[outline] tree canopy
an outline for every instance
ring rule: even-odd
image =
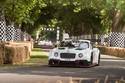
[[[50,28],[54,28],[59,27],[67,32],[71,35],[91,34],[104,33],[112,31],[115,32],[120,32],[125,31],[124,29],[125,23],[125,0],[0,0],[0,4],[4,4],[4,5],[0,7],[3,7],[5,12],[5,17],[8,24],[9,24],[13,23],[15,26],[19,26],[22,30],[26,31],[31,34],[38,30],[39,30],[40,26],[42,25],[46,25],[46,27]]]

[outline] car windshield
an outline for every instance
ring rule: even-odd
[[[89,48],[89,43],[87,42],[83,42],[79,44],[78,48],[81,49],[85,49]]]
[[[68,42],[70,41],[66,42],[62,41],[60,44],[60,47],[72,47],[70,48],[75,47],[72,43],[73,42]]]

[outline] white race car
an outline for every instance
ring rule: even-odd
[[[80,41],[78,46],[76,47],[70,42],[62,42],[62,46],[61,44],[60,47],[57,47],[53,49],[49,52],[49,60],[48,65],[51,66],[63,66],[61,65],[68,66],[75,66],[73,65],[81,67],[96,65],[99,65],[100,61],[100,52],[98,48],[93,48],[91,42],[88,40],[83,40],[81,41]]]

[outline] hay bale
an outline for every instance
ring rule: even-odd
[[[98,46],[99,50],[100,50],[101,54],[106,54],[107,50],[106,51],[106,47],[100,46]]]
[[[30,59],[30,55],[31,51],[30,53],[29,50],[27,46],[24,46],[25,50],[25,56],[26,54],[25,59],[28,60]]]
[[[5,56],[4,63],[7,64],[19,64],[24,62],[29,59],[28,55],[29,51],[26,50],[27,47],[19,45],[15,46],[10,45],[6,45],[5,48]]]
[[[109,49],[111,48],[104,47],[105,51],[104,54],[108,55],[111,50]]]
[[[117,51],[118,49],[118,53],[117,57],[121,57],[125,58],[125,49],[123,48],[118,48]]]
[[[14,54],[15,50],[14,52],[15,49],[8,45],[5,45],[5,51],[4,64],[12,64],[12,57],[13,57],[15,53]]]
[[[32,43],[30,42],[17,42],[19,43],[15,42],[17,43],[13,42],[0,42],[0,64],[19,64],[25,62],[25,61],[30,59],[30,55],[32,47]]]
[[[125,58],[125,48],[112,47],[98,46],[98,47],[100,50],[101,54],[112,55],[113,56]]]
[[[112,48],[113,50],[112,55],[116,56],[116,58],[119,54],[119,49],[117,48]]]
[[[0,64],[3,64],[4,62],[3,57],[4,59],[4,43],[0,43]]]
[[[21,63],[25,61],[25,50],[23,46],[15,46],[13,47],[15,51],[14,53],[15,53],[12,59],[12,64],[16,64]]]
[[[33,42],[9,42],[10,45],[18,46],[22,45],[20,46],[27,46],[30,53],[31,53],[31,52],[33,48]]]
[[[116,50],[116,48],[112,48],[110,47],[108,48],[107,49],[107,54],[110,55],[116,56],[118,54]]]

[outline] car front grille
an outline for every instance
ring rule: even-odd
[[[62,58],[67,58],[71,59],[75,58],[75,55],[77,54],[71,53],[61,53],[60,56]]]

